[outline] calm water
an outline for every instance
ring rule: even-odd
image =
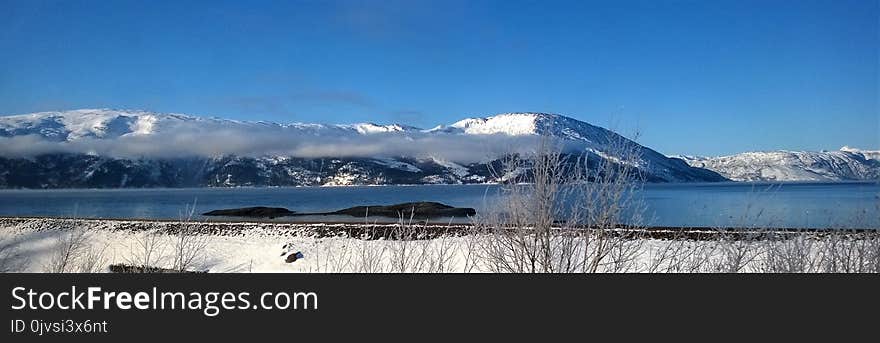
[[[215,209],[254,206],[280,206],[299,212],[318,212],[335,210],[358,205],[385,204],[413,201],[436,201],[459,207],[474,207],[479,211],[487,208],[497,196],[498,187],[481,185],[445,185],[437,186],[325,187],[277,188],[145,189],[81,190],[0,190],[0,216],[69,216],[99,218],[132,218],[177,219],[182,217],[186,207],[195,203],[195,212],[200,213]],[[854,227],[873,228],[880,227],[880,186],[876,183],[795,183],[775,184],[715,183],[711,184],[648,184],[639,195],[644,201],[649,224],[661,226],[749,226],[758,225],[780,227]],[[329,218],[291,217],[283,220],[311,221]],[[333,217],[332,220],[364,221],[363,218]]]

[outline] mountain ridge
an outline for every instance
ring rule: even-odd
[[[635,164],[649,182],[724,181],[717,173],[689,166],[681,160],[669,158],[606,129],[562,115],[531,112],[505,113],[493,116],[468,118],[427,130],[399,123],[385,125],[368,122],[348,124],[280,123],[265,121],[246,121],[137,110],[82,109],[70,111],[56,111],[0,117],[0,139],[6,140],[0,148],[0,187],[13,188],[97,187],[266,186],[392,184],[494,183],[504,179],[488,174],[488,166],[506,154],[519,153],[532,146],[540,135],[545,134],[567,142],[572,152],[586,154],[590,160],[614,160],[613,142],[623,142],[637,148],[640,158]]]
[[[295,122],[284,123],[273,121],[247,121],[221,118],[214,116],[200,116],[177,113],[164,113],[141,110],[99,108],[62,111],[50,111],[0,116],[0,136],[11,136],[25,134],[51,134],[51,131],[27,132],[28,127],[21,127],[30,122],[62,124],[73,135],[68,138],[74,139],[91,135],[104,138],[101,129],[111,125],[123,123],[129,125],[130,133],[150,134],[157,122],[164,121],[166,125],[172,122],[192,122],[204,124],[227,125],[262,126],[302,129],[348,129],[364,134],[384,132],[415,132],[430,133],[435,132],[479,134],[531,135],[547,133],[555,136],[577,140],[586,140],[571,128],[601,132],[608,130],[576,119],[557,114],[536,112],[508,112],[485,117],[469,117],[447,125],[439,125],[431,129],[425,129],[401,123],[379,124],[372,122],[362,122],[346,124],[330,124]]]
[[[672,156],[681,159],[692,166],[712,170],[734,181],[839,181],[876,180],[880,179],[880,151],[857,149],[845,146],[836,151],[795,151],[785,150],[746,152],[737,154],[713,157],[684,155]]]

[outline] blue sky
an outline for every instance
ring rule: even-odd
[[[98,107],[125,108],[219,116],[233,119],[338,123],[369,121],[382,123],[401,122],[427,128],[467,117],[515,111],[556,112],[628,134],[638,129],[642,143],[663,153],[715,155],[755,150],[834,150],[844,145],[880,149],[880,97],[878,87],[879,1],[490,1],[267,1],[0,1],[0,114]]]

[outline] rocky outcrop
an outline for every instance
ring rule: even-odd
[[[296,213],[285,208],[275,207],[268,207],[258,206],[256,207],[250,207],[229,209],[213,210],[202,214],[206,216],[220,216],[239,217],[262,218],[273,218],[293,215]]]
[[[471,208],[459,208],[435,202],[410,202],[392,205],[362,206],[357,206],[329,213],[327,214],[348,215],[357,217],[376,216],[399,218],[408,218],[411,216],[416,218],[455,217],[464,217],[476,215],[475,209]]]

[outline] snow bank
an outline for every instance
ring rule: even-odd
[[[469,227],[372,225],[362,224],[227,223],[208,222],[194,223],[163,221],[83,220],[36,218],[0,218],[0,271],[50,272],[56,269],[58,252],[74,237],[83,237],[81,246],[77,247],[74,260],[63,270],[67,272],[95,271],[107,273],[110,264],[146,265],[163,268],[173,268],[175,247],[183,232],[201,247],[187,270],[218,272],[347,272],[364,273],[387,272],[482,272],[511,271],[509,261],[492,260],[490,249],[503,248],[497,232],[489,234],[472,231]],[[880,230],[854,231],[782,232],[775,231],[726,233],[722,231],[705,232],[673,231],[680,236],[648,235],[632,235],[635,231],[618,229],[601,233],[608,248],[607,256],[596,265],[595,271],[604,272],[880,272]],[[593,256],[597,235],[589,242],[581,236],[559,235],[551,237],[550,242],[558,248],[572,248],[574,261]],[[385,234],[371,235],[374,230],[409,230],[405,239]],[[154,247],[148,263],[144,263],[144,247],[152,242]],[[303,256],[290,263],[285,262],[287,256],[299,252]],[[556,261],[565,265],[565,257]]]

